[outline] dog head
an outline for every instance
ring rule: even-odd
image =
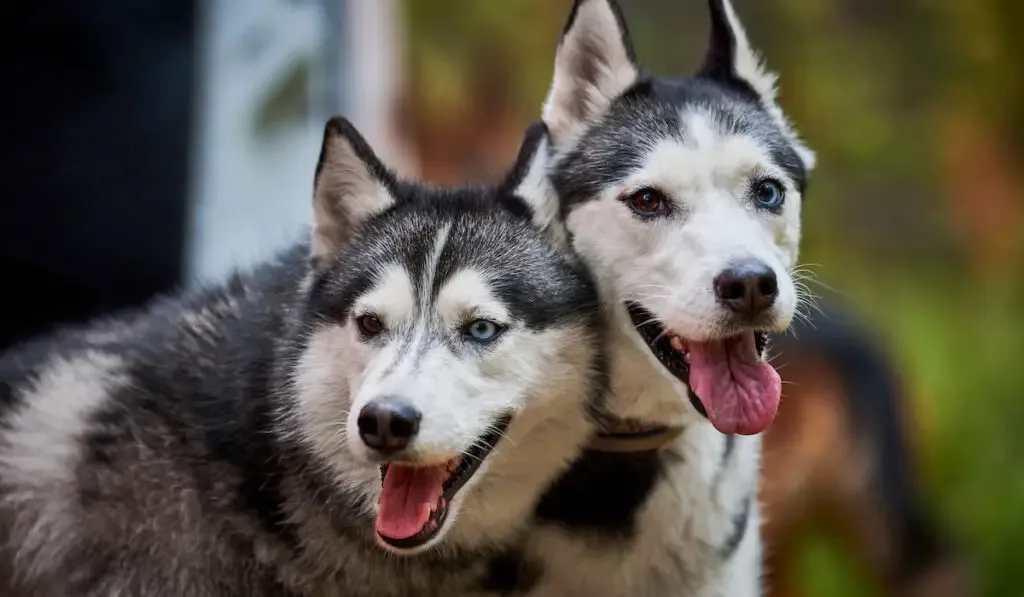
[[[704,63],[696,75],[676,80],[643,75],[637,65],[622,13],[613,0],[577,0],[557,50],[553,82],[542,112],[552,138],[551,180],[559,194],[574,248],[594,271],[606,300],[622,304],[621,319],[637,331],[629,331],[679,391],[723,433],[753,434],[763,430],[775,415],[781,389],[778,376],[764,360],[765,333],[784,330],[793,318],[799,300],[790,270],[796,265],[800,235],[800,211],[806,176],[814,163],[813,153],[802,143],[776,103],[775,76],[764,69],[728,0],[710,0],[710,41]]]
[[[551,209],[541,210],[521,199],[516,188],[535,183],[545,141],[543,127],[530,129],[510,178],[496,189],[441,189],[396,179],[348,122],[337,118],[328,123],[315,182],[315,225],[308,295],[307,338],[295,372],[299,433],[340,479],[376,504],[376,534],[381,545],[399,553],[414,553],[436,544],[447,532],[476,486],[497,466],[509,477],[511,454],[531,451],[531,474],[545,470],[545,458],[568,458],[550,445],[540,445],[533,431],[555,419],[584,432],[584,402],[595,394],[593,372],[599,350],[597,293],[585,270],[556,246],[562,237]]]

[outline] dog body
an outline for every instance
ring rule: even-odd
[[[799,304],[791,273],[798,256],[801,193],[814,160],[775,104],[774,76],[762,69],[729,2],[711,0],[711,43],[703,66],[696,76],[674,81],[640,74],[622,15],[613,0],[576,1],[556,56],[554,80],[542,115],[551,135],[549,177],[565,217],[573,248],[595,274],[609,326],[611,390],[601,447],[587,452],[541,501],[530,550],[559,572],[546,574],[533,589],[533,595],[574,595],[740,597],[762,594],[758,491],[761,433],[775,416],[782,382],[764,358],[766,333],[786,330]],[[650,445],[652,435],[666,438],[660,451]],[[609,454],[607,440],[621,445]]]
[[[474,595],[503,590],[507,569],[524,569],[517,546],[541,492],[574,458],[591,431],[585,413],[603,393],[598,300],[589,277],[531,217],[535,210],[514,195],[541,138],[532,132],[509,179],[499,189],[438,190],[396,180],[345,120],[328,123],[315,186],[315,228],[312,239],[270,263],[214,289],[157,301],[145,309],[22,345],[0,359],[0,593],[14,597],[73,595]]]

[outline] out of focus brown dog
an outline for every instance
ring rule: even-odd
[[[966,571],[930,515],[915,474],[909,439],[910,406],[903,386],[886,354],[868,333],[836,305],[823,305],[825,313],[813,313],[810,321],[797,322],[791,333],[774,340],[775,361],[786,384],[778,417],[766,434],[761,494],[766,518],[764,533],[772,597],[792,597],[801,594],[793,573],[792,557],[801,532],[813,524],[837,534],[884,595],[895,597],[964,597],[970,593]]]

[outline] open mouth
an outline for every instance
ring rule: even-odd
[[[636,330],[656,359],[675,377],[688,386],[689,397],[694,407],[722,433],[750,435],[762,432],[774,419],[781,396],[781,380],[774,368],[762,358],[769,338],[765,332],[746,330],[730,337],[701,342],[686,339],[665,328],[652,313],[637,303],[630,302],[625,305]]]
[[[509,426],[511,416],[504,416],[494,423],[488,432],[482,436],[463,454],[440,465],[424,466],[395,462],[381,466],[382,488],[376,524],[376,532],[381,541],[389,546],[400,549],[412,549],[424,545],[436,536],[445,523],[452,500],[472,477],[492,451]]]

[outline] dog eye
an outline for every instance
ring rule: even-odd
[[[466,325],[463,332],[466,337],[476,342],[486,343],[495,340],[505,328],[499,324],[489,320],[482,319],[478,319],[471,322]]]
[[[755,184],[754,189],[754,197],[759,206],[770,209],[777,209],[783,204],[785,197],[785,192],[782,186],[778,181],[771,179],[762,179]]]
[[[356,323],[361,333],[368,338],[378,335],[384,330],[384,325],[377,316],[370,314],[365,314],[356,318]]]
[[[669,213],[669,200],[664,194],[654,189],[646,188],[638,191],[626,197],[625,202],[630,209],[638,215],[645,217],[655,217],[664,216]]]

